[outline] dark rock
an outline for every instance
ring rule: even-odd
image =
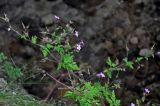
[[[80,8],[82,4],[84,1],[85,0],[62,0],[69,6],[75,8]]]
[[[49,25],[53,24],[54,20],[54,16],[56,15],[50,14],[43,16],[41,20],[43,24],[44,23],[45,25]]]

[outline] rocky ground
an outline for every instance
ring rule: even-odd
[[[98,71],[103,70],[107,56],[112,56],[110,57],[121,59],[127,56],[131,59],[139,55],[143,56],[147,54],[151,54],[153,52],[155,58],[151,58],[148,62],[144,63],[144,68],[142,69],[135,75],[131,74],[124,75],[121,80],[123,83],[123,87],[120,92],[119,96],[123,101],[123,105],[125,106],[134,101],[138,96],[142,96],[143,89],[146,87],[150,89],[152,93],[146,99],[154,100],[160,103],[160,64],[159,60],[160,58],[159,54],[160,38],[160,0],[1,0],[0,5],[0,15],[3,16],[3,13],[6,13],[10,19],[11,23],[20,31],[21,22],[27,25],[28,23],[30,26],[30,34],[38,34],[35,32],[41,31],[41,27],[42,28],[46,27],[51,28],[53,24],[53,19],[54,15],[58,16],[66,23],[73,21],[73,26],[78,30],[80,35],[80,39],[83,39],[85,43],[85,46],[79,55],[77,56],[79,61],[82,65],[88,63],[94,70]],[[17,64],[26,64],[30,62],[31,66],[38,63],[32,63],[32,58],[38,53],[34,49],[20,42],[15,39],[16,34],[12,32],[8,32],[6,24],[2,21],[0,21],[0,51],[4,51],[12,56],[14,55],[14,59]],[[32,87],[31,93],[36,95],[38,93],[34,89],[34,87]],[[49,65],[47,66],[53,68],[53,67]],[[42,97],[43,95],[37,95]]]

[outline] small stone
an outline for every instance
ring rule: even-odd
[[[138,38],[136,37],[132,37],[130,40],[131,44],[135,44],[134,45],[138,44]]]
[[[156,40],[159,41],[160,41],[160,34],[156,36]]]
[[[139,53],[140,56],[147,56],[147,57],[152,55],[153,53],[153,51],[146,48],[142,49],[141,49]]]

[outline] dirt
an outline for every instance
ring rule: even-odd
[[[25,24],[30,26],[30,34],[34,34],[38,35],[42,28],[49,27],[47,28],[52,28],[53,22],[52,18],[56,15],[60,17],[67,24],[70,20],[74,23],[73,25],[79,33],[79,37],[84,40],[85,46],[79,54],[78,53],[77,59],[80,64],[88,63],[95,71],[100,71],[104,69],[105,65],[106,58],[110,56],[115,59],[117,58],[120,60],[127,56],[131,59],[133,59],[138,56],[149,52],[153,46],[154,54],[155,58],[149,58],[149,61],[144,63],[144,67],[137,72],[136,74],[130,73],[123,75],[120,80],[122,81],[123,85],[121,89],[118,93],[123,103],[123,106],[126,106],[135,101],[139,97],[143,96],[143,89],[147,87],[147,88],[151,90],[151,94],[147,96],[146,104],[150,100],[160,103],[160,96],[159,92],[160,88],[160,61],[159,63],[160,56],[159,52],[160,40],[160,0],[1,0],[0,5],[0,16],[6,13],[17,30],[22,31],[21,22]],[[16,33],[6,31],[8,27],[3,21],[0,21],[0,51],[3,51],[9,54],[17,64],[23,66],[29,66],[29,69],[25,70],[33,70],[37,65],[48,71],[54,70],[56,68],[52,64],[48,63],[44,65],[43,64],[32,60],[37,60],[41,57],[36,57],[39,53],[36,48],[32,47],[25,42],[22,42],[16,39]],[[34,85],[24,86],[28,91],[29,93],[33,94],[42,98],[47,94],[50,85],[48,84],[46,88],[41,85]],[[39,76],[34,77],[30,80],[35,81],[40,80],[42,74]],[[45,92],[40,94],[41,91]]]

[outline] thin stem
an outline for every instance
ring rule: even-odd
[[[54,80],[61,85],[62,85],[67,88],[73,91],[73,88],[72,88],[61,82],[48,73],[46,72],[45,71],[46,75],[47,75]]]
[[[53,85],[52,89],[50,91],[46,97],[45,96],[44,102],[47,102],[48,100],[51,96],[53,92],[58,86],[60,84],[56,83],[57,84]]]

